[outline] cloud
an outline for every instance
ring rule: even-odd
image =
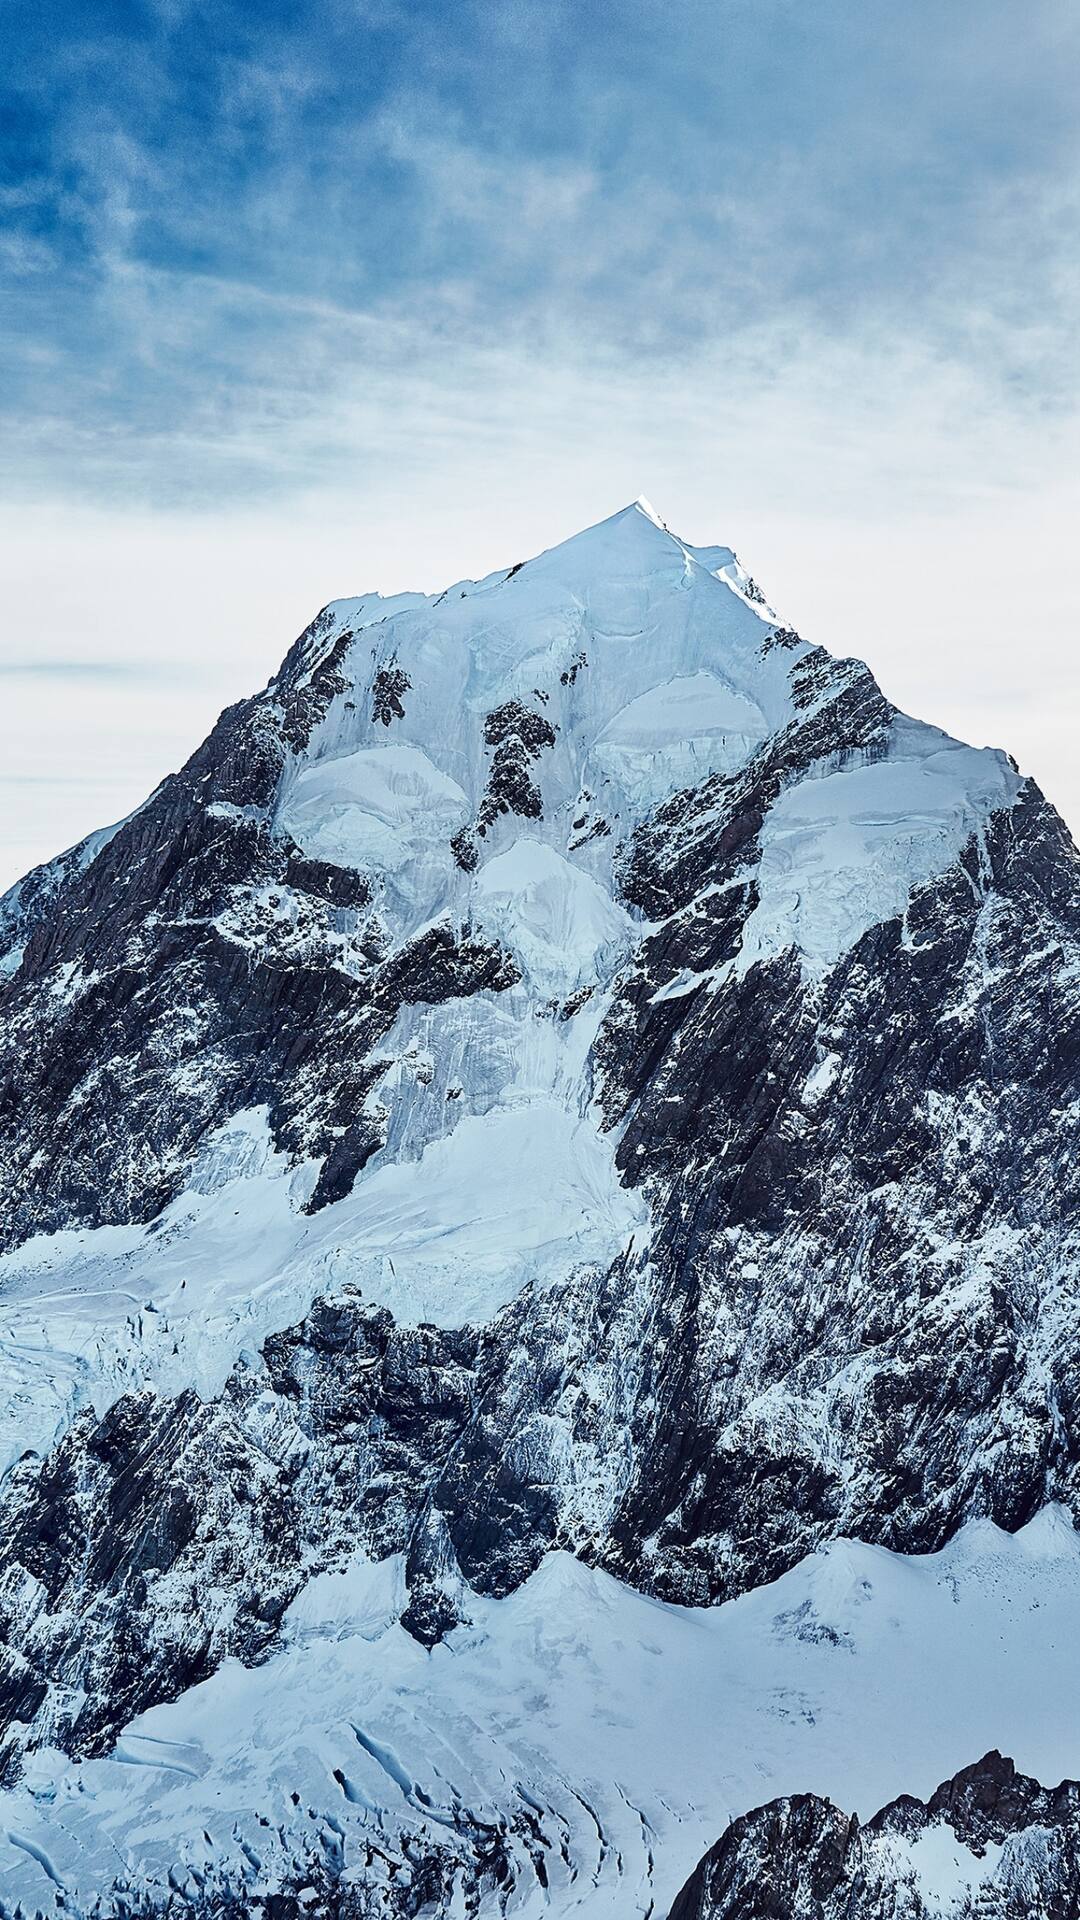
[[[682,6],[677,30],[638,0],[593,9],[405,6],[160,6],[136,32],[128,8],[57,8],[26,56],[11,174],[5,482],[9,492],[224,501],[349,480],[355,465],[454,416],[464,431],[499,407],[519,366],[518,407],[528,405],[535,375],[560,413],[591,383],[617,408],[635,382],[649,399],[723,368],[761,397],[811,381],[812,361],[918,365],[1016,420],[1075,405],[1078,205],[1075,101],[1080,35],[1053,0],[1034,0],[1020,36],[1005,0],[861,11],[827,0],[811,14],[782,0]]]
[[[22,658],[0,658],[0,677],[11,678],[51,679],[63,681],[78,680],[153,680],[174,677],[175,666],[160,663],[76,659]]]

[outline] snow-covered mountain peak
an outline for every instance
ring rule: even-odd
[[[326,632],[358,631],[406,613],[441,610],[441,625],[480,642],[489,621],[503,629],[523,625],[526,640],[530,623],[542,610],[555,615],[577,602],[583,613],[618,582],[626,590],[637,581],[645,610],[653,597],[675,589],[686,590],[692,569],[701,568],[732,591],[765,605],[729,547],[696,548],[679,539],[646,502],[638,500],[551,548],[477,580],[463,579],[433,594],[360,595],[331,602],[320,617]],[[718,631],[714,638],[718,648],[728,636]],[[501,590],[513,588],[509,598]]]
[[[318,617],[302,656],[305,683],[321,672],[330,697],[310,733],[291,755],[274,797],[274,830],[291,836],[307,856],[377,875],[385,922],[398,942],[443,913],[468,913],[472,874],[485,857],[504,854],[521,838],[520,826],[611,891],[613,854],[645,816],[665,799],[715,773],[733,775],[798,711],[791,674],[811,649],[784,629],[782,647],[769,644],[776,632],[728,549],[705,549],[703,560],[636,503],[529,561],[433,595],[335,601]]]
[[[852,1822],[834,1806],[919,1791],[998,1744],[1080,1772],[1063,1650],[1074,1644],[1076,1536],[1048,1502],[1079,1515],[1080,866],[1060,820],[1006,759],[897,714],[860,662],[833,658],[781,623],[729,548],[686,545],[638,502],[531,560],[433,594],[361,595],[323,609],[264,691],[226,711],[205,743],[127,819],[25,878],[0,911],[0,1899],[8,1910],[250,1916],[319,1920],[664,1911],[702,1849],[767,1792],[778,1794],[688,1882],[692,1920],[729,1920],[714,1891],[758,1857],[761,1834],[795,1873]],[[974,1874],[954,1813],[1014,1787],[994,1754],[917,1808],[890,1803],[864,1858],[922,1883],[935,1850]],[[1075,1806],[1029,1781],[1007,1842],[1025,1872],[1030,1821],[1051,1813],[1068,1845]]]

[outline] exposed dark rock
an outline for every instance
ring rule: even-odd
[[[773,629],[763,644],[762,653],[766,654],[775,647],[780,647],[791,650],[799,647],[802,643],[802,638],[795,629],[783,626],[778,626]]]
[[[468,828],[463,828],[452,839],[450,845],[456,863],[461,870],[468,873],[475,870],[479,859],[478,849],[472,831]]]
[[[528,769],[543,750],[555,744],[555,732],[544,716],[514,700],[489,713],[485,722],[484,738],[487,745],[494,749],[486,790],[477,818],[477,831],[482,837],[499,814],[511,812],[526,818],[542,818],[542,796]]]
[[[407,673],[392,662],[377,669],[372,686],[372,719],[388,728],[395,718],[404,718],[403,694],[411,688],[411,682]]]
[[[924,1920],[928,1913],[960,1920],[1073,1920],[1080,1909],[1080,1784],[1068,1780],[1052,1790],[1016,1772],[1012,1762],[994,1752],[941,1786],[926,1805],[908,1795],[889,1805],[864,1825],[812,1793],[777,1800],[735,1820],[695,1870],[670,1909],[670,1920]],[[930,1906],[909,1845],[943,1822],[971,1854],[969,1887],[955,1884],[960,1875],[947,1874]],[[985,1860],[988,1842],[1004,1848],[996,1863]],[[925,1870],[934,1875],[932,1854]]]

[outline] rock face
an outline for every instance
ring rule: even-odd
[[[906,1554],[934,1553],[973,1517],[1015,1532],[1051,1501],[1079,1513],[1080,860],[1057,814],[1002,753],[967,748],[895,711],[859,662],[833,659],[778,621],[728,548],[688,548],[639,504],[531,562],[440,595],[336,602],[317,617],[263,692],[227,711],[200,750],[129,819],[28,877],[0,903],[0,1428],[6,1477],[0,1555],[0,1754],[9,1792],[24,1792],[39,1751],[105,1756],[133,1717],[200,1688],[227,1662],[271,1659],[290,1606],[357,1555],[402,1557],[401,1623],[422,1648],[439,1648],[485,1599],[514,1594],[555,1548],[661,1602],[707,1608],[763,1585],[842,1534]],[[837,1815],[813,1798],[766,1810],[785,1861],[805,1845],[833,1857]]]
[[[955,1916],[955,1920],[1069,1920],[1080,1904],[1080,1784],[1070,1780],[1049,1791],[1016,1771],[1012,1762],[993,1752],[939,1787],[926,1805],[906,1795],[863,1824],[812,1794],[777,1800],[736,1820],[691,1876],[670,1909],[670,1920],[789,1920],[925,1920],[926,1915]]]

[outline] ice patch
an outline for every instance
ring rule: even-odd
[[[674,790],[699,783],[715,771],[733,772],[743,766],[770,730],[758,704],[713,673],[701,671],[668,680],[642,693],[617,712],[599,734],[589,758],[592,780],[605,775],[616,781],[637,809],[656,804]]]
[[[437,768],[428,755],[416,747],[398,744],[358,750],[318,760],[300,769],[283,799],[277,820],[308,856],[362,871],[396,872],[433,843],[447,843],[469,814],[469,803],[460,786]]]
[[[740,969],[795,946],[809,974],[822,974],[871,927],[902,913],[914,889],[946,871],[995,809],[1011,806],[1022,783],[1003,753],[956,744],[938,731],[901,717],[893,723],[888,758],[802,780],[783,792],[767,814],[761,834],[759,902],[745,924]]]
[[[563,998],[579,987],[609,977],[629,950],[634,924],[596,881],[539,839],[518,839],[508,850],[489,861],[475,876],[472,898],[473,917],[489,938],[509,948],[540,995]]]
[[[841,1057],[833,1052],[827,1052],[808,1075],[803,1087],[801,1098],[804,1106],[812,1108],[818,1104],[834,1084],[842,1064]]]

